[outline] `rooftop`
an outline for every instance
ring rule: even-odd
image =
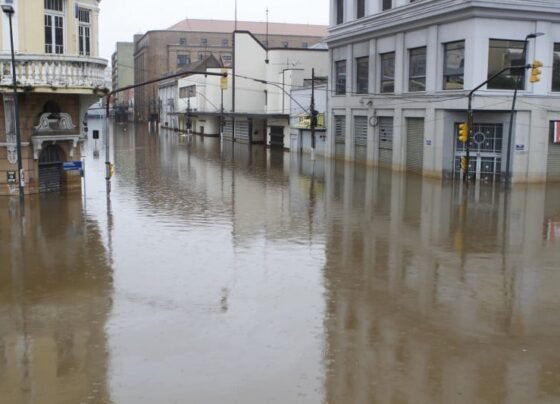
[[[185,19],[168,28],[170,30],[181,31],[204,32],[232,33],[235,29],[235,21],[226,20]],[[274,23],[270,22],[268,25],[268,31],[269,35],[287,35],[308,36],[325,37],[328,33],[328,27],[320,25],[294,24],[284,23]],[[241,21],[237,21],[237,30],[243,30],[252,32],[254,34],[266,34],[267,30],[267,22]]]

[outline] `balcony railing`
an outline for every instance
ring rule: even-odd
[[[105,70],[107,63],[104,59],[87,57],[73,57],[61,55],[29,54],[16,55],[16,76],[19,87],[42,87],[84,89],[105,88]],[[11,58],[9,53],[4,52],[0,54],[0,86],[12,86]]]

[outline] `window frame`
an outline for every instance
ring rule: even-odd
[[[443,43],[443,63],[442,86],[443,90],[464,90],[464,80],[465,58],[466,42],[463,38],[462,40],[460,40]],[[451,68],[447,68],[447,52],[460,50],[461,48],[447,49],[448,46],[458,45],[462,44],[462,58],[458,69],[461,69],[461,74],[446,74]],[[452,87],[448,84],[455,83],[447,78],[462,78],[460,83],[460,87]]]
[[[356,70],[355,68],[356,73],[355,80],[355,94],[369,94],[369,56],[363,56],[361,57],[356,57],[355,60]],[[362,86],[360,86],[360,62],[365,62],[365,84],[362,79]],[[364,67],[362,64],[362,68]],[[364,73],[364,71],[361,72]]]
[[[335,95],[346,95],[347,77],[347,60],[345,59],[343,60],[339,60],[334,62],[334,68],[335,72],[334,76],[335,82]],[[344,66],[344,71],[342,72],[339,66]]]
[[[92,31],[91,26],[91,22],[92,10],[84,7],[79,6],[78,11],[79,15],[78,22],[78,52],[80,56],[91,56],[91,50],[92,46],[91,33]],[[88,21],[82,21],[82,12],[87,13],[88,17]]]
[[[366,1],[364,0],[356,0],[356,19],[359,19],[365,17]]]
[[[380,93],[395,93],[395,76],[396,54],[395,50],[390,52],[379,54],[380,68]],[[391,57],[393,61],[393,67],[392,78],[386,79],[384,78],[385,74],[385,65],[384,63],[386,58]],[[392,91],[384,91],[384,83],[392,83]]]
[[[553,43],[553,62],[551,80],[551,92],[560,92],[560,43]],[[557,76],[555,80],[555,75]]]
[[[344,22],[344,0],[335,0],[335,13],[336,11],[335,21],[336,25],[343,24]]]
[[[511,70],[508,75],[506,72],[493,80],[487,83],[487,90],[515,90],[518,82],[520,82],[518,90],[526,90],[526,72],[523,68],[522,75],[519,76],[511,74]],[[487,77],[488,79],[500,69],[506,66],[504,63],[496,70],[491,71],[490,67],[491,61],[491,55],[492,49],[501,49],[496,47],[492,47],[492,42],[498,42],[518,43],[521,48],[506,48],[509,49],[520,49],[522,56],[524,40],[501,39],[493,38],[489,38],[488,45],[488,54]],[[500,78],[503,83],[505,79],[509,79],[512,83],[512,87],[507,87],[496,84]],[[514,61],[520,59],[510,59],[510,64]],[[524,63],[526,63],[527,57],[526,53]]]
[[[56,0],[44,0],[44,17],[43,21],[44,41],[44,49],[46,54],[65,54],[66,48],[66,35],[65,2],[61,0],[59,2]],[[61,4],[61,9],[55,8],[49,8],[48,4]],[[60,44],[57,39],[59,32],[56,31],[60,28]],[[47,39],[49,30],[50,32],[50,43]],[[46,24],[49,19],[50,21],[50,25]],[[61,25],[57,25],[59,21]]]
[[[408,92],[421,92],[426,91],[427,65],[427,46],[422,46],[420,47],[412,48],[408,49],[408,64],[409,62],[408,71]],[[423,50],[424,62],[424,75],[413,75],[413,67],[412,58],[415,56],[419,56],[422,54],[414,55],[412,53]],[[415,81],[423,84],[423,88],[413,88],[413,79],[417,79]]]

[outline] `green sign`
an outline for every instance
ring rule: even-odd
[[[8,171],[7,174],[7,183],[10,184],[16,184],[17,182],[16,171]]]

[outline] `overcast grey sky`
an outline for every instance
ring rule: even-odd
[[[156,29],[164,29],[185,18],[202,19],[223,19],[234,20],[235,0],[102,0],[100,4],[100,49],[101,57],[109,60],[117,41],[131,41],[134,34]],[[238,20],[265,21],[267,7],[269,11],[269,22],[281,22],[328,25],[329,0],[238,0]]]

